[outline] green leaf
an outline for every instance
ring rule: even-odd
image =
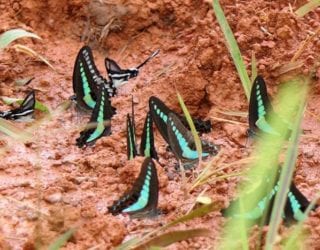
[[[243,59],[242,58],[240,50],[238,46],[235,38],[230,27],[222,9],[218,0],[213,0],[213,6],[216,17],[222,31],[226,40],[227,46],[233,60],[243,86],[246,95],[248,100],[249,100],[250,96],[250,92],[251,84],[250,79],[246,70]]]
[[[18,28],[19,29],[12,29],[7,31],[0,35],[0,49],[4,49],[6,47],[12,42],[20,38],[29,37],[38,39],[42,39],[39,36],[31,32],[26,31],[22,29]]]
[[[310,0],[309,2],[302,6],[298,9],[295,12],[295,13],[298,17],[302,17],[311,11],[312,11],[318,7],[319,5],[320,7],[320,0]]]
[[[1,96],[2,101],[6,104],[8,105],[12,105],[14,103],[20,104],[21,105],[23,101],[23,99],[16,98],[12,98],[3,96]],[[47,113],[50,113],[50,111],[48,107],[42,103],[38,101],[36,101],[35,105],[35,109],[36,109],[40,111]]]
[[[137,248],[132,248],[135,249],[148,249],[152,246],[161,247],[166,247],[174,243],[196,237],[208,237],[211,235],[211,231],[207,229],[192,229],[190,230],[182,230],[165,233],[161,235],[155,237],[150,240]]]
[[[50,250],[58,250],[72,237],[76,230],[77,229],[74,228],[70,229],[66,232],[57,238],[53,243],[49,245],[47,249]]]

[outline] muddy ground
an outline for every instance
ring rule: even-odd
[[[153,51],[159,48],[161,53],[142,69],[140,75],[121,88],[118,95],[111,101],[119,111],[112,121],[112,136],[101,138],[92,148],[80,149],[74,145],[81,126],[87,122],[88,116],[79,113],[72,107],[52,118],[36,125],[20,123],[15,125],[21,128],[33,128],[33,142],[22,143],[1,134],[1,145],[4,149],[0,165],[0,249],[34,249],[37,243],[44,247],[72,226],[79,229],[63,249],[111,249],[125,240],[157,227],[185,213],[193,206],[195,199],[204,188],[218,209],[201,219],[195,219],[178,228],[188,229],[201,227],[211,229],[212,235],[208,238],[195,238],[172,245],[169,249],[207,249],[216,244],[224,219],[218,210],[228,206],[235,194],[237,177],[212,182],[195,190],[186,199],[183,193],[180,175],[174,169],[176,162],[172,154],[166,151],[166,146],[159,133],[155,132],[157,149],[162,167],[157,165],[160,183],[159,208],[166,213],[154,220],[146,219],[131,220],[125,216],[112,216],[106,209],[128,188],[138,174],[142,161],[141,157],[129,162],[126,158],[125,117],[131,109],[131,93],[134,97],[138,139],[141,134],[149,96],[155,95],[164,100],[167,105],[180,112],[175,90],[180,91],[192,115],[212,120],[213,130],[205,138],[221,146],[224,162],[231,162],[248,156],[250,150],[245,147],[246,139],[247,119],[222,115],[218,110],[247,111],[247,101],[235,68],[225,45],[223,36],[215,18],[210,1],[156,0],[151,1],[131,0],[94,1],[84,0],[57,1],[31,0],[1,0],[0,5],[0,33],[12,28],[21,27],[41,35],[42,41],[26,39],[18,41],[45,56],[55,66],[56,72],[38,60],[9,48],[0,53],[0,96],[23,97],[31,88],[36,90],[36,98],[54,110],[72,95],[72,74],[75,57],[82,45],[88,44],[92,47],[98,69],[105,74],[104,58],[108,56],[117,60],[124,67],[131,67],[138,64]],[[277,92],[280,81],[298,73],[313,74],[312,87],[303,125],[306,134],[311,136],[302,138],[294,181],[307,198],[311,200],[320,188],[320,153],[319,148],[320,122],[320,67],[313,67],[319,59],[320,41],[319,35],[312,38],[298,59],[302,63],[299,68],[284,73],[283,66],[288,64],[303,42],[320,27],[320,7],[303,18],[297,18],[292,12],[307,1],[221,0],[222,6],[238,42],[246,64],[249,70],[252,51],[257,57],[259,73],[265,77],[271,95]],[[308,249],[320,249],[320,210],[318,209],[308,220],[306,227],[312,233],[308,239]],[[15,79],[36,77],[28,86],[16,86]],[[244,123],[239,125],[217,121],[213,117],[231,119]],[[229,173],[239,170],[239,166],[225,171]],[[9,108],[2,102],[1,111]],[[43,114],[37,113],[36,117],[39,121]]]

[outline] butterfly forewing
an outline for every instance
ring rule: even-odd
[[[268,95],[266,85],[263,78],[261,76],[257,76],[255,80],[251,89],[250,101],[249,104],[249,127],[252,133],[253,132],[257,132],[257,123],[259,120],[262,121],[267,121],[268,119],[268,113],[273,111]]]
[[[146,116],[145,122],[141,139],[140,150],[140,155],[147,157],[150,157],[154,159],[158,159],[157,153],[155,148],[154,145],[153,125],[153,122],[152,117],[150,112],[148,112]]]
[[[149,99],[149,108],[152,118],[156,125],[160,133],[166,142],[169,144],[169,140],[168,136],[167,127],[168,116],[172,111],[158,98],[152,95]]]
[[[156,213],[158,201],[158,192],[159,186],[158,182],[157,171],[154,163],[151,158],[146,158],[143,163],[141,169],[140,173],[133,186],[131,190],[127,192],[117,201],[113,205],[108,208],[109,212],[115,215],[122,213],[135,214],[142,213],[146,214],[155,215]]]
[[[100,87],[100,94],[98,98],[97,103],[93,110],[88,126],[81,132],[76,144],[80,147],[87,145],[93,144],[96,140],[105,135],[110,135],[111,131],[111,117],[113,116],[114,112],[113,108],[112,108],[110,100],[106,91],[102,84]],[[92,126],[92,124],[96,124],[96,126]]]
[[[133,125],[132,123],[134,118],[131,118],[129,114],[127,114],[127,124],[126,128],[127,132],[127,154],[128,160],[134,159],[133,158],[137,155],[135,139],[135,134],[134,130]]]

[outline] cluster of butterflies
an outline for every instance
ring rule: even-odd
[[[132,215],[157,215],[158,193],[158,177],[154,161],[159,159],[154,145],[153,122],[177,159],[185,169],[191,169],[199,159],[218,154],[219,146],[202,140],[203,151],[201,156],[198,155],[193,137],[188,127],[186,119],[169,108],[158,97],[152,96],[149,99],[149,110],[146,116],[140,146],[138,154],[136,143],[134,113],[134,105],[132,100],[132,114],[127,114],[127,156],[129,161],[138,155],[145,157],[140,173],[130,190],[123,195],[108,208],[113,215],[124,213]],[[108,73],[109,81],[101,76],[94,63],[91,49],[85,45],[79,52],[75,63],[73,77],[73,88],[75,94],[72,98],[81,109],[93,110],[88,126],[81,132],[76,144],[80,147],[91,145],[102,136],[111,134],[111,119],[117,109],[111,106],[110,98],[116,95],[118,87],[122,85],[130,79],[137,76],[141,67],[158,54],[159,50],[156,51],[137,67],[130,69],[121,69],[116,62],[108,58],[104,59]],[[270,117],[274,112],[267,93],[265,82],[261,76],[257,76],[252,87],[249,108],[249,125],[248,134],[253,137],[263,133],[279,136],[280,132],[273,128],[270,124]],[[284,215],[286,219],[300,220],[302,214],[308,206],[309,202],[292,182],[289,192]],[[270,209],[273,205],[273,200],[278,188],[279,183],[277,181],[275,185],[253,210],[241,215],[254,220],[259,219],[263,214],[267,203],[271,200]],[[203,133],[211,132],[211,122],[198,119],[193,119],[198,132]],[[231,206],[238,202],[234,201]]]

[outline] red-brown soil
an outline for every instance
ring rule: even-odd
[[[112,122],[112,136],[101,138],[92,148],[80,149],[75,146],[75,139],[79,136],[80,126],[87,122],[88,117],[71,108],[40,124],[33,131],[34,141],[24,144],[1,134],[1,148],[7,146],[1,156],[0,171],[0,249],[34,249],[37,243],[46,246],[68,229],[77,226],[78,230],[63,249],[111,249],[126,240],[170,221],[185,213],[193,206],[195,199],[203,189],[208,188],[206,193],[221,209],[227,206],[234,195],[237,178],[216,181],[193,191],[188,198],[184,197],[180,174],[174,170],[175,160],[172,154],[166,151],[166,146],[160,135],[156,131],[156,146],[162,167],[157,165],[160,183],[159,208],[167,213],[155,219],[130,219],[122,215],[114,217],[106,210],[131,184],[138,173],[143,159],[139,157],[129,163],[126,158],[125,116],[131,109],[131,93],[134,97],[138,139],[140,137],[149,97],[155,94],[175,110],[179,111],[175,88],[181,93],[191,113],[195,116],[211,119],[214,130],[204,137],[221,146],[226,163],[248,156],[250,149],[240,146],[245,144],[247,126],[218,122],[213,117],[230,118],[219,114],[217,110],[247,111],[247,100],[214,14],[210,1],[156,0],[151,1],[131,0],[94,1],[86,0],[57,1],[31,0],[0,1],[1,33],[9,29],[19,27],[32,31],[42,37],[41,41],[26,39],[18,41],[45,56],[55,66],[56,72],[37,60],[10,48],[0,52],[0,96],[21,97],[31,88],[35,89],[37,99],[49,106],[53,110],[72,95],[72,74],[75,57],[82,45],[89,44],[93,49],[96,62],[100,71],[105,73],[103,59],[107,56],[115,59],[124,67],[135,66],[156,49],[161,48],[160,54],[144,67],[138,77],[122,87],[112,102],[118,111]],[[222,0],[221,4],[239,44],[246,65],[250,66],[251,55],[254,50],[257,59],[259,71],[266,79],[271,95],[275,93],[279,82],[298,72],[305,74],[315,70],[309,101],[303,124],[305,133],[312,136],[301,139],[295,182],[307,198],[311,200],[320,188],[320,154],[319,147],[320,125],[320,69],[313,67],[319,59],[320,45],[319,35],[312,39],[298,59],[303,62],[303,67],[281,75],[281,67],[289,62],[305,39],[320,26],[320,7],[303,18],[296,18],[287,1],[240,1]],[[218,210],[200,219],[193,220],[179,227],[188,229],[201,227],[211,229],[211,238],[196,238],[175,244],[169,249],[208,249],[218,238],[224,220]],[[310,230],[309,249],[320,249],[320,214],[318,209],[308,221],[306,227]],[[15,78],[36,77],[28,86],[15,86]],[[299,0],[290,2],[293,10],[307,2]],[[14,124],[22,128],[31,128],[30,124]],[[246,118],[231,118],[245,123]],[[8,108],[2,103],[1,110]]]

